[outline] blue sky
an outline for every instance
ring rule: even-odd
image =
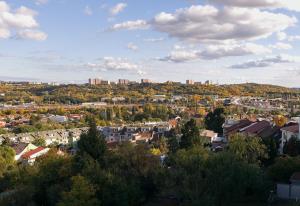
[[[149,78],[155,81],[184,81],[189,78],[198,81],[210,80],[220,83],[231,83],[252,82],[276,84],[293,87],[300,87],[300,31],[299,27],[300,13],[300,2],[293,0],[210,0],[205,1],[181,0],[148,1],[144,0],[114,1],[92,0],[12,0],[8,1],[0,1],[0,80],[29,80],[33,81],[82,83],[91,77],[100,77],[104,79],[115,80],[122,77],[137,81],[141,78]]]

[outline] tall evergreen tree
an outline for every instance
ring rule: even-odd
[[[205,118],[205,124],[207,129],[212,130],[217,133],[222,134],[223,132],[222,125],[224,124],[225,120],[225,113],[224,108],[218,108],[213,111],[214,112],[209,112]]]
[[[90,120],[90,127],[87,133],[84,133],[82,134],[78,143],[79,154],[83,154],[85,153],[91,156],[93,159],[98,160],[103,160],[103,156],[105,153],[107,149],[105,138],[98,130],[96,125],[95,120]]]
[[[192,147],[195,143],[196,144],[199,139],[199,129],[196,124],[196,121],[193,119],[192,119],[186,123],[182,129],[182,135],[180,143],[180,148],[184,149]]]

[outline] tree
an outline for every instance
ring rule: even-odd
[[[37,139],[36,137],[32,143],[33,144],[36,146],[46,147],[44,146],[46,146],[46,142],[44,138],[38,137]]]
[[[168,167],[172,168],[169,172],[167,181],[167,185],[174,194],[175,192],[177,198],[185,200],[197,202],[197,200],[201,199],[204,194],[205,187],[204,183],[205,179],[204,178],[205,164],[209,156],[208,151],[200,147],[194,147],[190,149],[183,149],[179,150],[175,153],[170,155],[168,159]],[[192,205],[191,203],[186,205]]]
[[[30,125],[34,125],[39,122],[40,122],[41,118],[39,115],[31,115],[30,120]]]
[[[196,124],[196,121],[193,119],[192,119],[189,121],[183,126],[182,131],[182,135],[180,143],[180,148],[184,149],[185,148],[189,148],[191,147],[199,141],[199,129]]]
[[[296,172],[300,171],[300,157],[290,157],[286,156],[288,157],[280,157],[275,160],[275,163],[268,168],[267,173],[271,179],[275,182],[286,182],[288,183],[291,176],[294,172]]]
[[[7,146],[0,146],[0,177],[2,177],[5,172],[12,166],[13,166],[14,162],[15,152],[11,147]]]
[[[267,137],[262,139],[262,140],[266,147],[268,152],[268,160],[264,163],[268,164],[273,163],[274,159],[277,157],[278,153],[278,147],[279,143],[277,142],[276,141],[274,137],[272,135],[271,137]]]
[[[236,205],[242,205],[243,205],[252,201],[256,202],[265,200],[271,188],[269,183],[260,168],[256,165],[241,161],[233,154],[223,152],[215,155],[211,155],[207,162],[206,167],[206,171],[205,175],[206,179],[205,183],[206,187],[206,195],[204,196],[204,200],[212,205],[222,206],[223,205],[229,206],[231,205],[235,205],[234,203],[240,203]]]
[[[300,140],[297,139],[297,137],[293,137],[295,136],[291,137],[288,141],[284,146],[283,150],[284,154],[287,154],[291,156],[296,156],[300,154]]]
[[[96,125],[95,120],[90,120],[90,127],[87,133],[83,133],[80,137],[80,139],[78,142],[79,155],[85,153],[91,156],[93,159],[101,161],[103,160],[103,156],[105,153],[107,149],[105,138],[98,130]]]
[[[213,111],[214,112],[209,112],[205,118],[205,124],[207,128],[207,129],[212,130],[217,133],[222,134],[223,132],[222,125],[224,124],[225,120],[225,112],[223,108],[218,108]]]
[[[106,110],[106,117],[108,121],[112,121],[114,117],[114,113],[113,109],[109,108]]]
[[[233,205],[244,205],[242,204],[235,204],[260,200],[264,200],[269,191],[269,185],[263,173],[257,165],[249,164],[236,158],[235,155],[227,152],[221,152],[216,154],[210,153],[202,147],[194,147],[190,149],[179,150],[176,154],[170,156],[170,168],[172,168],[169,172],[169,187],[173,189],[172,192],[176,194],[177,197],[186,202],[186,205],[210,205],[214,206]]]
[[[251,164],[255,163],[260,163],[260,161],[265,159],[268,157],[267,153],[267,149],[265,145],[263,143],[260,137],[249,137],[238,133],[230,138],[229,143],[228,152],[233,154],[235,155],[237,159],[244,161]]]
[[[168,151],[168,147],[167,138],[163,136],[161,137],[160,137],[153,143],[154,149],[158,149],[161,153],[162,154],[166,154]]]
[[[167,135],[167,139],[168,149],[170,153],[176,153],[176,152],[179,148],[179,142],[177,137],[176,130],[173,128],[172,128]]]
[[[67,192],[63,192],[62,196],[62,200],[56,205],[59,206],[83,206],[81,205],[90,206],[97,206],[101,205],[99,200],[95,197],[95,190],[94,186],[90,183],[89,183],[85,177],[79,175],[71,178],[72,183],[71,188],[71,190]]]

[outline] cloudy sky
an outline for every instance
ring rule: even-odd
[[[81,83],[86,82],[89,77],[99,77],[103,79],[116,80],[121,77],[136,80],[143,78],[149,78],[155,81],[184,81],[189,78],[198,81],[213,80],[216,84],[250,82],[275,84],[293,87],[300,87],[300,0],[165,0],[161,1],[135,0],[120,1],[110,0],[12,0],[0,1],[0,80],[24,80],[54,82],[72,82]]]

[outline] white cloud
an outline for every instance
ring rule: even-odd
[[[285,8],[286,8],[290,10],[300,12],[300,6],[299,1],[295,0],[281,0],[281,1]]]
[[[110,10],[110,14],[112,15],[116,15],[123,11],[127,6],[127,4],[125,3],[118,3],[118,4],[111,8]]]
[[[239,56],[254,55],[269,54],[273,52],[268,48],[261,45],[259,45],[251,43],[246,43],[244,44],[222,45],[210,45],[206,46],[203,50],[187,49],[183,47],[179,46],[175,46],[174,50],[166,57],[160,59],[158,60],[165,61],[169,61],[178,63],[180,62],[184,62],[203,59],[204,60],[209,60],[222,58],[227,57]]]
[[[85,66],[96,70],[101,69],[99,70],[110,71],[115,71],[119,70],[130,71],[130,70],[134,71],[138,72],[136,71],[140,68],[139,67],[138,65],[131,62],[128,59],[124,58],[105,57],[100,60],[102,60],[101,63],[87,63]]]
[[[35,0],[35,4],[37,5],[41,5],[49,3],[48,2],[48,0]]]
[[[262,11],[258,9],[254,9],[233,7],[216,8],[216,7],[207,5],[205,6],[198,5],[189,7],[190,8],[179,9],[174,13],[167,13],[163,12],[155,16],[151,23],[152,26],[157,30],[168,34],[169,36],[178,38],[182,40],[197,42],[222,42],[230,40],[251,40],[264,38],[276,33],[284,30],[289,27],[293,26],[297,23],[297,19],[280,13],[274,13],[267,11]]]
[[[91,7],[87,5],[84,10],[84,14],[88,16],[94,15],[93,14],[93,12],[91,8],[89,8]]]
[[[158,42],[166,40],[165,39],[161,37],[162,38],[147,38],[143,40],[146,42]]]
[[[298,40],[300,40],[300,35],[288,35],[287,33],[283,32],[278,32],[277,34],[277,38],[279,41],[283,41],[286,40],[290,42]]]
[[[128,59],[121,58],[105,57],[104,60],[104,68],[108,70],[133,70],[138,69],[138,65],[130,62]]]
[[[287,38],[287,34],[284,32],[277,32],[277,39],[280,41],[282,41],[286,39]]]
[[[2,38],[6,39],[10,37],[11,35],[10,29],[9,31],[7,28],[1,28],[0,26],[0,38]]]
[[[288,36],[288,41],[292,42],[293,41],[300,40],[300,35],[296,35],[294,36]]]
[[[253,60],[243,63],[230,66],[230,68],[237,69],[246,69],[253,68],[268,67],[273,65],[276,64],[292,63],[298,61],[299,61],[299,57],[294,57],[287,55],[278,55],[280,56],[270,57],[269,57],[257,60]]]
[[[255,55],[268,54],[273,52],[268,48],[264,46],[252,43],[246,43],[244,44],[236,44],[230,45],[232,44],[226,45],[213,45],[207,46],[205,50],[201,52],[201,57],[205,59],[215,59],[232,56],[238,56]]]
[[[273,49],[284,50],[288,50],[293,48],[292,45],[285,43],[279,42],[273,45],[268,46]]]
[[[200,58],[200,52],[196,50],[190,50],[176,49],[172,51],[171,51],[169,55],[166,57],[158,59],[161,61],[168,61],[178,63],[186,62],[190,61],[197,60]]]
[[[48,37],[46,33],[40,31],[34,30],[22,30],[17,33],[17,37],[22,39],[26,39],[39,41],[43,41],[47,39],[47,37]]]
[[[37,12],[26,7],[22,6],[13,11],[12,10],[8,4],[4,1],[0,1],[0,38],[9,38],[11,37],[13,32],[16,32],[17,36],[22,38],[26,38],[36,40],[44,40],[48,37],[47,36],[46,34],[36,29],[40,26],[39,25],[35,18],[37,16]]]
[[[131,42],[127,44],[127,47],[129,50],[136,51],[139,49],[138,46]]]
[[[147,29],[149,27],[148,23],[144,20],[138,20],[134,21],[128,21],[113,25],[110,29],[115,31],[118,30],[132,30],[143,29]]]
[[[268,8],[266,7],[275,8],[281,7],[283,6],[280,0],[212,0],[212,2],[218,3],[224,5],[239,7],[245,7],[262,8]]]
[[[300,6],[299,2],[296,1],[298,0],[212,0],[212,2],[218,3],[224,5],[236,7],[240,7],[257,8],[272,8],[270,9],[279,8],[285,8],[289,10],[298,11],[300,11]]]
[[[147,74],[145,71],[139,70],[137,72],[138,75],[143,76]]]

